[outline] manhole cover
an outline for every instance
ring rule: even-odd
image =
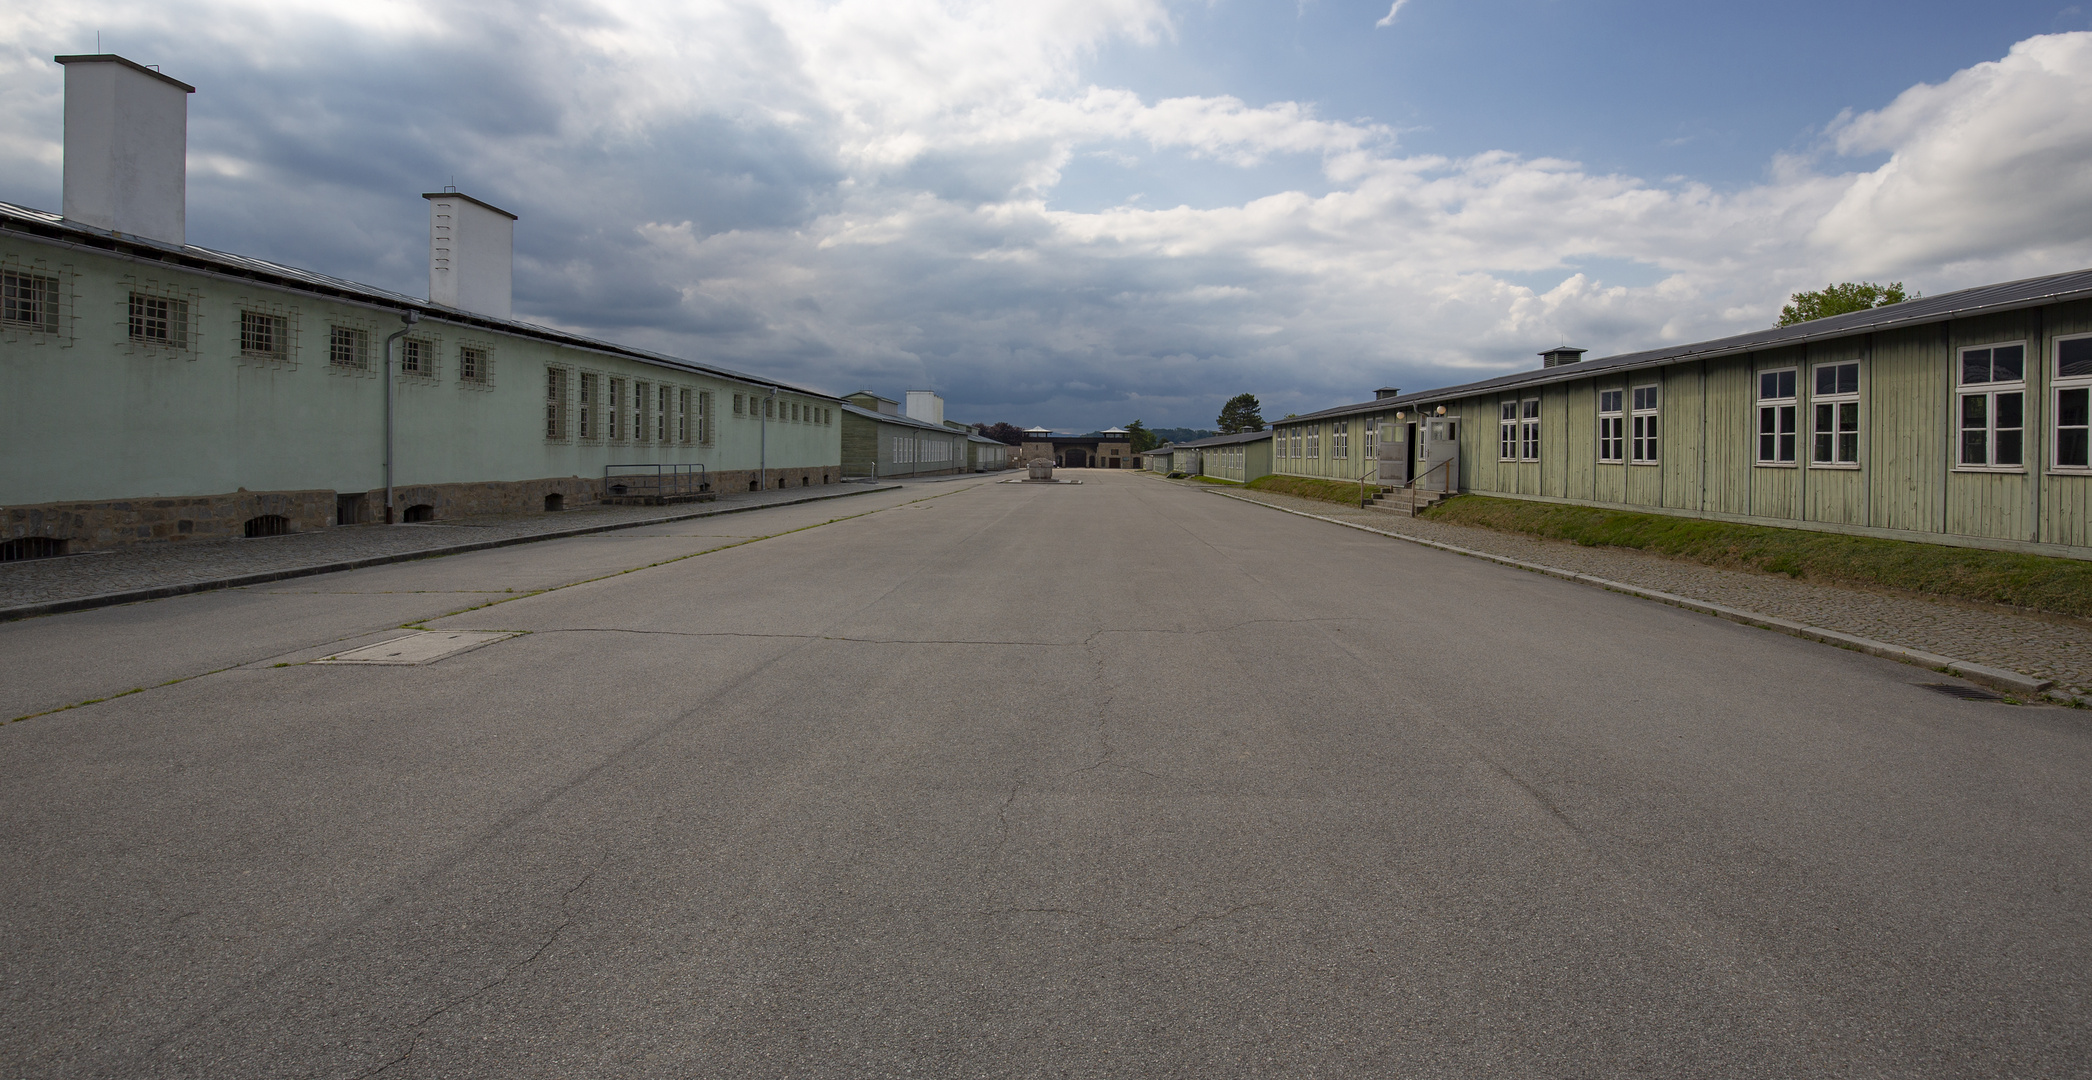
[[[1945,695],[1965,700],[1991,702],[2000,702],[2004,700],[2001,695],[1988,691],[1969,686],[1953,684],[1920,684],[1925,688]]]
[[[332,655],[312,662],[318,664],[401,666],[424,665],[518,635],[513,632],[447,631],[425,631]]]

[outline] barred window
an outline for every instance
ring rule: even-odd
[[[671,410],[672,390],[669,386],[659,386],[657,392],[657,407],[655,415],[655,440],[664,443],[669,442],[669,419]]]
[[[611,377],[608,381],[607,410],[607,434],[609,439],[617,441],[625,438],[624,412],[625,408],[625,379]]]
[[[245,356],[284,360],[288,354],[287,321],[285,317],[266,313],[243,310],[241,314],[240,351]]]
[[[189,306],[186,300],[135,292],[129,294],[129,337],[133,342],[177,349],[187,349],[189,337]]]
[[[553,367],[547,369],[545,414],[546,420],[545,430],[547,439],[560,440],[566,439],[568,403],[568,373],[564,368]]]
[[[408,337],[400,340],[400,371],[407,375],[427,377],[435,375],[435,356],[433,343],[424,339]]]
[[[487,349],[473,346],[460,346],[459,351],[459,379],[465,383],[484,384],[490,380],[490,363]]]
[[[367,331],[357,328],[338,326],[330,326],[329,361],[332,366],[356,369],[367,369],[369,365],[369,336]]]
[[[590,373],[584,373],[579,376],[577,422],[578,436],[585,441],[594,437],[593,413],[597,375]]]
[[[638,442],[648,441],[651,426],[650,419],[650,385],[645,382],[634,381],[633,405],[635,414],[632,425],[632,438]]]
[[[58,280],[54,277],[7,271],[0,273],[0,318],[10,325],[48,332],[55,332],[59,329],[58,310]]]
[[[745,414],[745,398],[743,394],[738,393],[733,395],[733,402],[732,409],[733,415],[739,416]]]
[[[689,389],[679,389],[678,394],[677,425],[676,441],[686,444],[691,443],[693,394]]]

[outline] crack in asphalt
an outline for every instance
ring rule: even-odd
[[[518,971],[531,965],[546,952],[575,920],[570,905],[574,893],[587,885],[596,873],[596,868],[592,868],[561,894],[561,922],[547,933],[544,939],[530,955],[508,966],[500,975],[469,992],[446,1001],[409,1026],[413,1033],[405,1050],[397,1056],[358,1076],[357,1080],[362,1080],[379,1075],[410,1059],[417,1048],[427,1025],[457,1007],[465,1004],[509,980]]]

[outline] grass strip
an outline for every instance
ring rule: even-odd
[[[1359,481],[1329,480],[1287,476],[1273,474],[1257,478],[1246,485],[1249,489],[1349,505],[1355,508],[1361,505]]]
[[[1631,548],[1716,567],[1777,574],[1826,583],[1880,587],[2092,618],[2092,564],[2081,560],[1576,506],[1464,495],[1423,512],[1424,519],[1569,541],[1580,545]]]

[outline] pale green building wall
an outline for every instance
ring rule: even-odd
[[[0,426],[8,452],[0,458],[0,505],[298,489],[372,490],[383,484],[383,338],[402,324],[395,313],[296,291],[0,233],[0,266],[59,278],[63,300],[58,334],[11,328],[0,331]],[[733,413],[732,397],[768,391],[725,378],[438,318],[423,320],[415,333],[435,345],[436,377],[399,379],[395,425],[396,485],[522,480],[561,476],[601,477],[605,465],[643,463],[703,464],[715,472],[755,469],[764,456],[770,469],[835,466],[840,461],[840,422],[835,401],[781,392],[779,403],[800,405],[801,420]],[[703,442],[609,440],[599,418],[587,440],[579,437],[579,374],[610,378],[661,385],[713,395]],[[185,298],[191,305],[191,349],[145,349],[129,339],[128,300],[133,289]],[[289,354],[283,361],[242,358],[239,335],[243,308],[279,314],[289,323]],[[329,364],[329,327],[359,327],[369,335],[370,368],[356,371]],[[566,373],[569,411],[565,438],[547,438],[548,372]],[[484,387],[458,378],[458,346],[486,348],[492,375]]]

